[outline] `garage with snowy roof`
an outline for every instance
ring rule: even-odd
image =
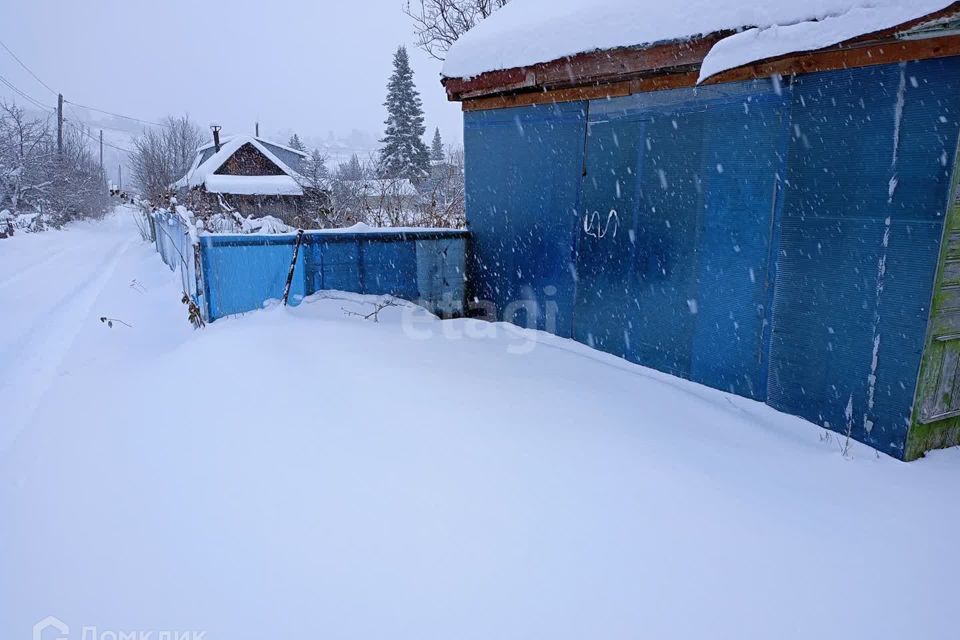
[[[721,0],[666,3],[650,0],[516,0],[467,33],[449,51],[442,74],[449,99],[463,102],[467,219],[472,238],[468,298],[493,303],[504,321],[522,321],[647,366],[760,401],[848,435],[899,458],[914,459],[931,448],[960,444],[960,209],[956,195],[958,134],[960,130],[960,3],[943,0],[773,0],[763,3]],[[522,318],[510,314],[524,301]]]

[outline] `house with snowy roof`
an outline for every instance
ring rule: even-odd
[[[386,199],[394,200],[399,208],[405,211],[413,211],[420,198],[420,194],[417,188],[411,180],[399,178],[393,179],[368,179],[344,181],[350,189],[355,191],[366,203],[367,208],[375,210],[379,207],[381,202]]]
[[[449,99],[463,102],[467,219],[472,238],[468,298],[493,303],[501,314],[523,302],[525,319],[542,328],[652,368],[769,404],[903,459],[914,459],[929,449],[960,444],[960,216],[957,151],[960,128],[960,4],[951,0],[693,0],[679,4],[655,0],[519,0],[506,5],[461,38],[447,54],[442,77]]]
[[[190,208],[200,214],[211,211],[233,210],[247,217],[273,216],[294,225],[298,216],[325,201],[324,194],[308,183],[298,171],[307,153],[255,136],[241,135],[221,138],[215,129],[213,142],[200,148],[190,169],[173,187],[185,192]]]

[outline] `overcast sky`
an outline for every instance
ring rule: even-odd
[[[77,103],[152,120],[171,114],[189,113],[203,127],[217,120],[228,131],[252,131],[254,121],[259,119],[263,134],[292,129],[305,136],[326,136],[330,130],[341,136],[359,128],[380,137],[385,113],[382,105],[394,50],[402,43],[408,47],[425,110],[428,142],[436,125],[449,143],[462,140],[460,105],[447,102],[439,80],[440,64],[416,48],[409,19],[402,12],[403,0],[358,0],[339,2],[300,0],[74,0],[0,0],[0,38],[45,82]],[[0,74],[26,92],[48,104],[55,104],[55,97],[23,71],[7,53],[0,48]],[[0,87],[1,95],[10,96],[8,88]]]

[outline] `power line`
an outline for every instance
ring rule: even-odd
[[[169,125],[146,120],[88,106],[83,105],[64,99],[64,102],[68,102],[75,106],[111,116],[136,122],[152,126],[169,127]],[[60,94],[41,79],[6,45],[0,40],[0,45],[36,80],[54,95]],[[6,84],[22,95],[36,104],[39,102],[27,96],[21,91],[5,81]],[[53,107],[45,107],[51,109]]]
[[[62,122],[72,127],[82,135],[98,143],[124,153],[131,154],[135,151],[112,144],[92,135],[87,129],[65,118]],[[57,111],[53,108],[40,102],[25,92],[21,90],[0,74],[0,82],[8,87],[22,97],[42,109],[52,112]]]
[[[70,121],[66,121],[67,124],[71,126],[77,131],[86,137],[98,143],[100,142],[99,138],[95,136],[87,130]],[[128,153],[129,154],[134,153],[132,150],[126,149],[104,141],[103,145],[124,153]]]
[[[169,127],[170,125],[145,120],[116,113],[100,109],[79,104],[70,100],[64,99],[65,102],[77,107],[120,118],[152,126],[165,127]]]
[[[0,75],[0,83],[2,83],[22,97],[38,107],[51,112],[55,112],[54,108],[40,102],[25,92],[21,90],[4,77]],[[70,120],[64,119],[64,122],[78,131],[83,135],[100,144],[100,139],[92,135],[89,131]],[[104,141],[103,145],[125,153],[134,153],[133,151]]]
[[[132,150],[112,144],[92,135],[87,129],[72,122],[64,119],[65,123],[72,127],[86,137],[98,143],[121,152],[129,154],[135,153]],[[16,93],[36,106],[47,111],[56,112],[54,108],[41,102],[16,86],[0,74],[0,81]],[[162,124],[131,117],[95,108],[64,100],[65,102],[77,107],[153,126],[169,126]],[[56,95],[60,96],[27,67],[1,40],[0,45],[32,76],[46,88]]]
[[[100,143],[99,138],[95,136],[85,128],[73,122],[74,121],[65,120],[66,124],[73,127],[77,131],[95,142]],[[122,152],[130,154],[134,153],[134,151],[103,141],[103,145]]]
[[[55,109],[40,102],[25,92],[21,90],[4,77],[0,75],[0,81],[18,94],[35,105],[53,113]],[[100,142],[99,138],[92,135],[87,130],[71,121],[65,119],[64,122],[73,127],[82,134],[98,143]],[[133,153],[133,151],[104,141],[103,145],[125,153]]]
[[[89,130],[82,127],[79,127],[82,133],[99,144],[101,141],[103,145],[126,153],[134,153],[134,151],[124,148],[103,140],[102,141],[97,137],[92,134]],[[72,111],[75,121],[83,123],[83,119],[77,115],[76,110]],[[77,128],[76,122],[69,120],[65,118],[65,122]]]
[[[3,76],[0,76],[0,81],[5,85],[25,99],[37,106],[45,110],[54,111],[54,108],[48,105],[43,104],[25,92],[19,89]]]
[[[57,96],[58,92],[54,90],[35,74],[8,46],[0,40],[0,46],[2,46],[32,77],[53,94]]]

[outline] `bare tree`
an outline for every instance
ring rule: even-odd
[[[374,154],[365,162],[354,161],[339,168],[331,179],[332,209],[331,218],[334,226],[343,226],[358,222],[380,227],[395,227],[400,226],[460,228],[464,226],[464,187],[462,150],[455,149],[446,151],[447,161],[432,164],[430,176],[419,184],[384,172],[381,159]]]
[[[92,134],[79,125],[71,123],[64,133],[62,149],[58,150],[50,125],[49,118],[31,118],[17,105],[0,102],[0,209],[11,208],[15,226],[23,223],[23,228],[39,230],[49,225],[58,226],[75,219],[101,215],[107,210],[109,202],[103,172],[87,145]],[[29,222],[16,222],[19,216]]]
[[[327,165],[328,157],[315,148],[308,156],[301,161],[297,180],[304,192],[303,198],[304,204],[302,208],[303,214],[295,221],[298,228],[325,228],[337,226],[334,214],[331,205],[331,177]]]
[[[465,202],[464,157],[463,148],[446,149],[444,153],[445,159],[432,164],[430,177],[420,187],[421,198],[416,226],[455,228],[463,228],[465,224]]]
[[[145,130],[134,142],[134,151],[130,159],[135,182],[139,185],[144,196],[152,202],[161,202],[173,183],[183,177],[189,169],[204,139],[202,130],[186,116],[165,118],[163,122],[165,126],[159,129],[153,128]]]
[[[443,60],[447,52],[455,41],[478,23],[509,2],[509,0],[407,0],[403,10],[413,21],[417,46],[436,59]]]
[[[15,213],[20,207],[22,201],[32,208],[31,198],[39,200],[50,185],[48,173],[45,168],[53,160],[49,120],[32,119],[27,116],[24,110],[15,104],[0,102],[0,207],[9,206]]]
[[[367,222],[368,216],[366,201],[367,181],[372,178],[369,167],[359,159],[357,155],[353,154],[348,162],[339,164],[331,177],[330,186],[334,218],[339,222],[338,226],[346,226],[358,222]]]
[[[64,135],[62,152],[56,154],[51,147],[50,155],[54,161],[48,165],[48,176],[49,188],[44,199],[44,204],[52,224],[58,227],[69,221],[90,217],[97,217],[105,213],[109,206],[109,201],[105,177],[97,160],[87,144],[93,137],[89,130],[79,125],[75,125],[65,130]]]

